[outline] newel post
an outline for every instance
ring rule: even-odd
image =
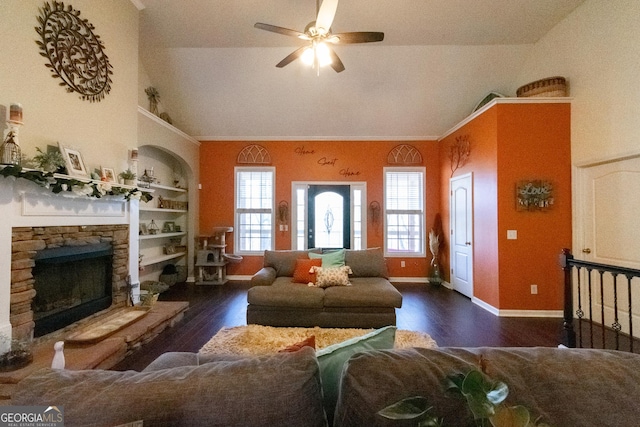
[[[576,348],[576,335],[573,324],[573,297],[572,274],[572,268],[569,262],[574,258],[569,249],[564,248],[560,257],[560,263],[564,272],[564,302],[563,323],[563,327],[561,339],[562,344],[571,348]]]

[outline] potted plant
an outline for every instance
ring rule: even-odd
[[[38,147],[35,149],[38,153],[33,159],[33,161],[38,168],[46,172],[63,172],[60,170],[65,168],[65,161],[62,155],[58,149],[49,149],[45,152]]]
[[[125,185],[135,185],[136,174],[129,169],[127,169],[119,174],[119,177],[123,179]]]
[[[429,278],[429,283],[439,285],[442,283],[442,277],[440,269],[438,257],[440,245],[440,236],[432,229],[429,233],[429,248],[432,254],[432,258],[430,267]]]

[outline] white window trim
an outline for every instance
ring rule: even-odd
[[[240,251],[239,234],[240,236],[238,223],[240,210],[237,209],[238,197],[237,184],[238,172],[249,171],[271,172],[273,188],[271,212],[272,217],[271,238],[271,246],[268,250],[273,250],[275,246],[275,228],[276,224],[275,205],[276,179],[276,167],[252,166],[236,166],[234,169],[234,221],[234,251],[236,254],[249,255],[263,255],[265,251]],[[262,210],[268,212],[267,208]]]
[[[383,230],[384,234],[383,238],[384,254],[385,257],[396,258],[422,258],[426,257],[426,222],[425,218],[426,214],[426,167],[383,167],[383,211],[382,215],[383,219]],[[423,192],[422,197],[422,215],[420,215],[421,225],[422,230],[421,249],[419,252],[389,252],[387,246],[387,193],[387,172],[422,172],[422,188]]]
[[[305,201],[305,209],[303,221],[304,225],[304,246],[307,250],[308,232],[308,226],[307,222],[308,212],[308,207],[306,203],[307,195],[307,189],[309,185],[349,185],[351,194],[350,201],[350,209],[352,221],[354,217],[354,204],[353,191],[357,189],[362,191],[362,210],[361,214],[362,232],[361,244],[363,249],[367,248],[367,215],[368,211],[367,198],[367,183],[363,181],[356,182],[328,181],[292,181],[291,186],[291,211],[290,215],[291,249],[297,249],[297,190],[303,190]],[[352,225],[351,230],[350,241],[353,246],[354,240],[354,228]]]

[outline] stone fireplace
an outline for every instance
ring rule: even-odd
[[[32,306],[36,294],[34,273],[39,258],[49,256],[48,251],[67,253],[74,257],[77,252],[96,245],[106,248],[111,258],[109,295],[99,296],[97,306],[82,314],[90,321],[93,316],[90,312],[96,308],[102,312],[108,310],[124,307],[132,296],[134,302],[138,301],[138,223],[139,200],[126,201],[123,197],[111,196],[96,198],[68,192],[57,194],[26,180],[0,177],[0,209],[2,216],[0,223],[0,306],[0,336],[17,339],[31,339],[34,335],[36,320]],[[78,303],[76,296],[65,299],[71,305],[83,305],[85,301]],[[78,292],[60,289],[50,293],[69,293]],[[44,303],[51,308],[59,303]],[[62,326],[61,331],[71,328]],[[79,314],[71,313],[72,317]]]
[[[125,307],[129,298],[129,290],[127,286],[129,241],[129,225],[93,225],[82,226],[18,227],[12,229],[12,244],[10,318],[14,338],[20,339],[40,336],[62,328],[107,308]],[[100,282],[109,280],[106,288]]]

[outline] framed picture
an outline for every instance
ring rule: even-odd
[[[176,253],[176,249],[174,245],[170,244],[166,245],[165,244],[164,250],[165,248],[165,254],[174,254]]]
[[[163,225],[162,233],[171,233],[175,232],[175,222],[171,221],[165,221]]]
[[[142,235],[148,235],[149,233],[149,231],[147,225],[144,223],[140,223],[139,226],[139,234]]]
[[[59,144],[60,151],[65,161],[67,169],[68,175],[75,176],[84,177],[88,177],[88,173],[83,160],[81,154],[78,150]]]
[[[107,182],[116,182],[116,177],[115,172],[113,168],[109,168],[101,167],[101,175],[106,181]]]

